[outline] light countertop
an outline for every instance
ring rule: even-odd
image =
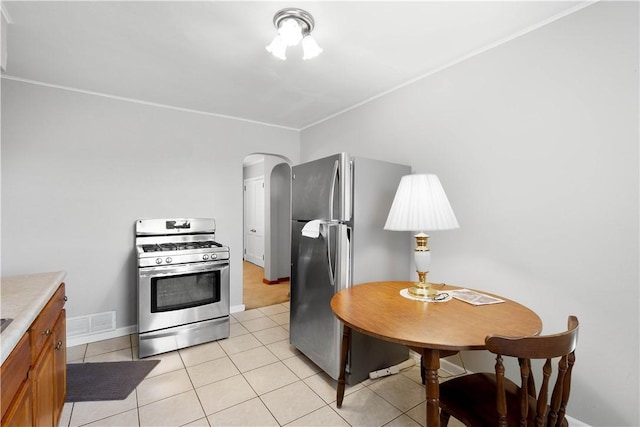
[[[1,363],[3,363],[53,295],[66,276],[66,271],[53,272],[32,274],[2,278],[0,284],[0,317],[13,319],[0,336],[0,349]]]

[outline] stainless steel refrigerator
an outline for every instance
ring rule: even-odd
[[[292,200],[290,334],[290,342],[334,379],[338,379],[342,325],[330,309],[330,300],[336,292],[359,283],[389,280],[406,280],[409,274],[411,249],[409,234],[402,232],[383,230],[384,225],[401,177],[410,173],[409,166],[357,157],[350,157],[346,152],[292,167]],[[368,377],[369,372],[388,367],[407,360],[409,351],[406,347],[377,339],[352,331],[347,370],[347,383],[354,384]]]

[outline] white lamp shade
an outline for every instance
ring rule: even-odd
[[[413,174],[402,177],[389,213],[384,229],[403,231],[418,231],[443,230],[459,228],[459,224],[451,207],[447,197],[437,176],[432,174]]]

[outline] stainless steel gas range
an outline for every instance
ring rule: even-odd
[[[229,248],[215,241],[216,220],[207,218],[173,218],[169,219],[140,219],[135,224],[135,242],[138,259],[138,337],[140,358],[229,337],[230,324],[229,317]]]

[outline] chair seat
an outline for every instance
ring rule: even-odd
[[[454,378],[444,382],[440,386],[440,404],[443,409],[466,425],[471,426],[496,426],[498,417],[496,405],[496,375],[489,373],[477,373]],[[519,408],[519,387],[513,382],[505,378],[505,390],[508,408]],[[511,410],[507,414],[509,426],[519,426],[519,410]],[[533,425],[536,403],[535,399],[529,397],[529,416],[528,425]],[[467,411],[471,407],[474,411]]]

